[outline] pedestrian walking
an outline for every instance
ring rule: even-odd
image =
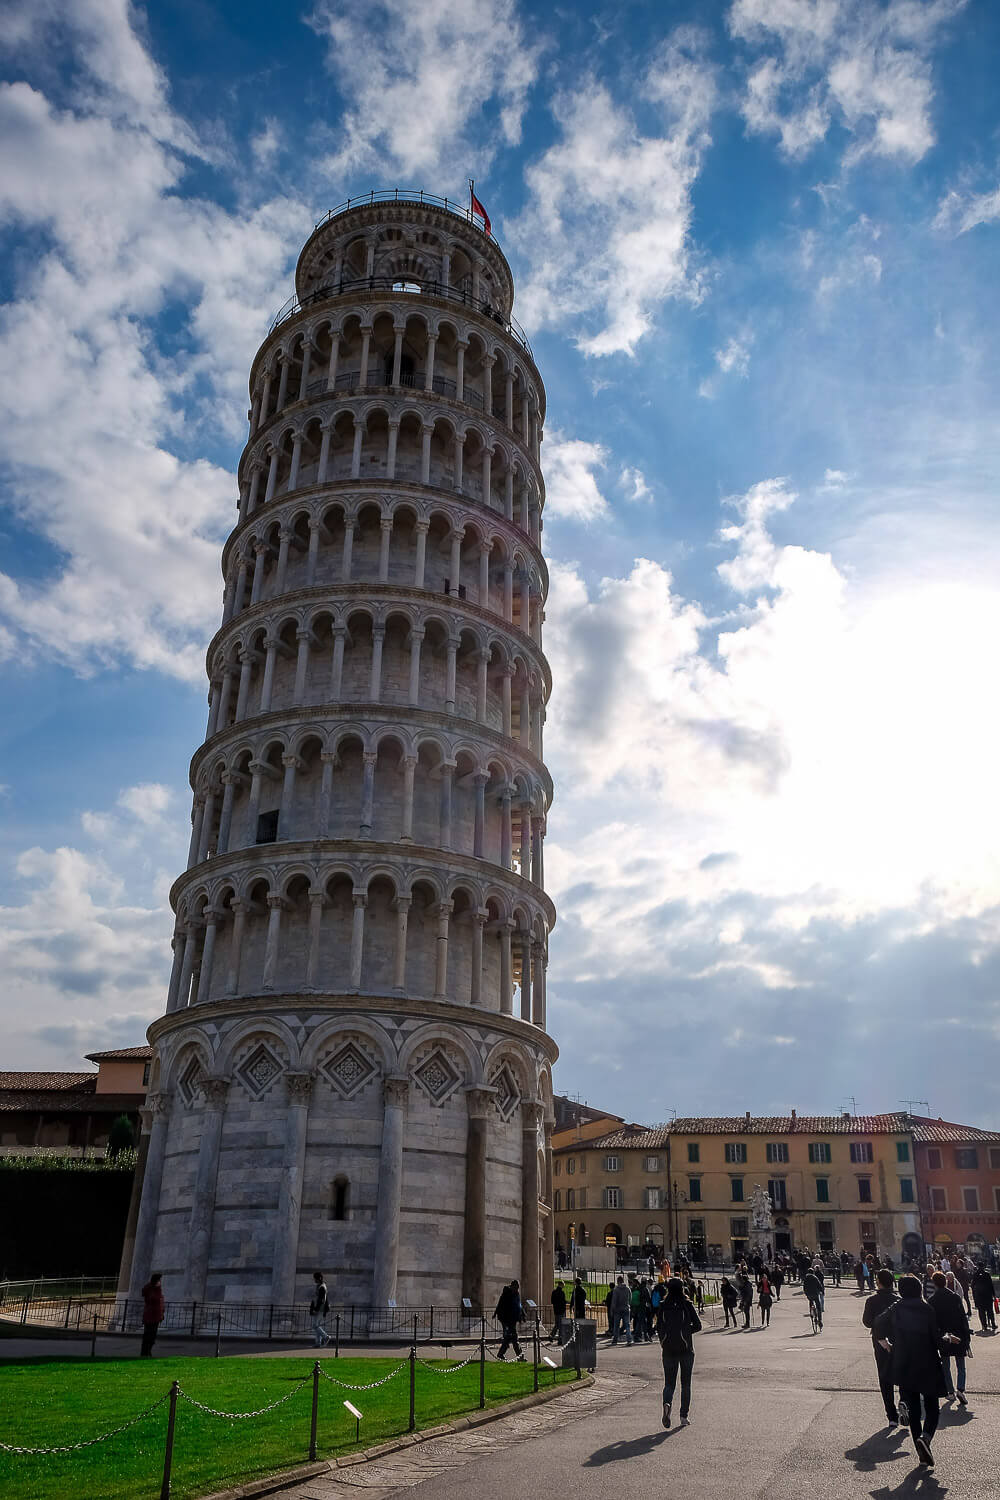
[[[802,1289],[807,1301],[815,1307],[819,1330],[823,1328],[824,1298],[824,1289],[821,1274],[814,1269],[806,1270],[802,1280]]]
[[[727,1276],[722,1276],[720,1283],[720,1296],[725,1316],[725,1328],[729,1327],[731,1318],[733,1328],[737,1328],[736,1310],[739,1300],[739,1294],[737,1289]]]
[[[563,1284],[560,1280],[555,1283],[550,1299],[553,1313],[553,1326],[548,1340],[549,1344],[558,1343],[559,1327],[560,1321],[566,1316],[567,1300]]]
[[[866,1300],[862,1316],[863,1325],[870,1330],[878,1379],[888,1424],[893,1428],[899,1420],[895,1397],[891,1351],[885,1349],[879,1341],[874,1326],[880,1316],[899,1300],[895,1288],[895,1280],[891,1271],[881,1270],[876,1274],[877,1290]]]
[[[519,1290],[519,1282],[515,1279],[503,1288],[495,1309],[495,1316],[502,1328],[502,1341],[496,1357],[501,1360],[505,1359],[507,1349],[512,1345],[518,1362],[524,1362],[525,1358],[518,1339],[517,1326],[523,1319],[523,1307]]]
[[[780,1301],[781,1294],[781,1290],[784,1280],[784,1272],[780,1263],[775,1265],[771,1281],[774,1293],[775,1300]]]
[[[758,1294],[758,1303],[760,1310],[762,1327],[769,1326],[771,1308],[774,1300],[767,1274],[762,1274]]]
[[[972,1309],[970,1298],[970,1290],[972,1273],[968,1264],[965,1259],[960,1257],[957,1261],[954,1270],[955,1279],[961,1290],[964,1300],[966,1313],[971,1317]]]
[[[152,1357],[152,1348],[157,1336],[159,1326],[165,1315],[165,1302],[161,1285],[162,1273],[152,1273],[149,1281],[142,1287],[143,1307],[143,1332],[140,1353],[140,1357]]]
[[[662,1421],[663,1428],[670,1428],[671,1410],[678,1373],[681,1385],[680,1408],[680,1421],[683,1426],[689,1422],[694,1355],[693,1334],[701,1330],[701,1320],[679,1281],[671,1280],[657,1311],[657,1333],[661,1346],[664,1377]]]
[[[935,1288],[931,1303],[942,1338],[945,1381],[949,1398],[954,1397],[961,1406],[967,1406],[966,1385],[966,1359],[971,1356],[971,1330],[961,1297],[956,1290],[948,1285],[949,1278],[942,1272],[936,1272],[932,1279]],[[952,1360],[955,1366],[954,1377],[952,1373]]]
[[[610,1293],[609,1306],[609,1325],[611,1329],[611,1344],[617,1344],[619,1333],[623,1331],[627,1345],[631,1346],[633,1342],[629,1324],[631,1308],[631,1292],[622,1275],[619,1275],[615,1286]]]
[[[743,1326],[747,1330],[750,1326],[754,1292],[753,1285],[745,1271],[741,1271],[736,1280],[740,1303],[740,1308],[744,1318]]]
[[[930,1446],[939,1421],[940,1398],[947,1393],[941,1358],[941,1336],[934,1309],[923,1299],[920,1279],[908,1275],[900,1278],[897,1288],[900,1299],[879,1316],[873,1327],[884,1349],[891,1351],[893,1380],[899,1391],[898,1413],[900,1421],[909,1426],[920,1463],[932,1468],[935,1460]]]
[[[316,1270],[313,1274],[314,1290],[309,1309],[311,1317],[315,1346],[322,1347],[330,1342],[330,1336],[326,1330],[323,1321],[329,1311],[328,1289],[322,1272]]]
[[[972,1277],[970,1291],[980,1319],[982,1332],[996,1332],[996,1322],[994,1301],[995,1293],[992,1275],[983,1265],[979,1265]]]
[[[581,1277],[577,1276],[572,1293],[572,1316],[576,1319],[582,1319],[586,1316],[587,1304],[586,1288]]]

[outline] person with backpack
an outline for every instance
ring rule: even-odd
[[[630,1326],[631,1292],[625,1281],[624,1276],[618,1275],[616,1284],[609,1294],[608,1304],[609,1318],[609,1326],[611,1330],[611,1344],[617,1344],[619,1333],[623,1331],[627,1345],[631,1346],[633,1341]]]
[[[565,1317],[567,1308],[567,1300],[565,1290],[562,1281],[558,1279],[555,1283],[550,1299],[553,1313],[553,1327],[547,1342],[553,1344],[558,1342],[559,1326],[561,1320]]]
[[[733,1329],[737,1328],[736,1309],[739,1299],[739,1295],[737,1289],[727,1276],[722,1276],[719,1287],[720,1296],[725,1316],[725,1328],[729,1327],[731,1317]]]
[[[874,1326],[880,1316],[899,1300],[895,1290],[895,1280],[891,1271],[882,1269],[876,1275],[878,1290],[866,1300],[862,1316],[863,1325],[871,1331],[878,1380],[889,1427],[895,1427],[899,1420],[896,1406],[891,1353],[883,1348],[876,1334]]]
[[[745,1270],[741,1270],[737,1275],[736,1280],[741,1312],[744,1320],[743,1325],[744,1329],[750,1329],[754,1292],[753,1284]]]
[[[932,1306],[924,1300],[919,1277],[906,1275],[900,1278],[897,1287],[900,1299],[879,1316],[874,1324],[874,1331],[884,1349],[891,1352],[893,1380],[899,1391],[898,1413],[901,1422],[909,1425],[920,1463],[929,1468],[935,1466],[930,1444],[938,1426],[940,1398],[947,1393],[941,1358],[942,1340],[937,1318]]]
[[[322,1271],[313,1272],[314,1290],[309,1309],[312,1320],[312,1327],[316,1347],[322,1347],[330,1342],[330,1336],[323,1325],[323,1321],[329,1310],[328,1290]]]
[[[679,1371],[681,1384],[680,1419],[682,1426],[689,1422],[694,1355],[693,1334],[701,1330],[702,1324],[698,1314],[679,1281],[671,1280],[657,1310],[657,1333],[661,1346],[664,1377],[662,1421],[663,1428],[669,1428],[671,1421],[671,1409]]]
[[[495,1309],[495,1316],[501,1326],[503,1337],[496,1356],[499,1360],[504,1360],[508,1348],[512,1345],[518,1362],[524,1362],[525,1358],[518,1340],[517,1325],[523,1318],[523,1307],[519,1291],[519,1282],[515,1279],[503,1288]]]
[[[143,1333],[140,1353],[140,1357],[152,1357],[152,1350],[158,1331],[159,1326],[165,1315],[165,1302],[161,1284],[162,1273],[152,1273],[149,1281],[142,1287],[143,1307]]]

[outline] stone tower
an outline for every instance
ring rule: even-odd
[[[162,1270],[168,1299],[286,1304],[306,1298],[314,1267],[328,1273],[332,1299],[364,1306],[487,1303],[512,1275],[535,1298],[551,1266],[550,1069],[557,1052],[546,1032],[546,946],[555,913],[543,887],[543,843],[552,786],[541,756],[549,678],[541,643],[547,575],[541,552],[543,385],[512,312],[512,274],[497,244],[461,206],[431,197],[376,192],[328,214],[305,244],[297,266],[295,299],[280,312],[251,366],[249,439],[239,466],[239,518],[223,549],[224,618],[207,652],[210,709],[206,740],[192,759],[193,822],[188,869],[173,886],[174,960],[165,1015],[149,1028],[155,1055],[130,1282],[133,1297],[152,1269]]]

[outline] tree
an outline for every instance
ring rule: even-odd
[[[134,1147],[134,1130],[132,1122],[127,1115],[123,1114],[115,1118],[112,1124],[106,1153],[109,1158],[115,1158],[127,1151],[131,1151]]]

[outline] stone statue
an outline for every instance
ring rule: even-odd
[[[759,1184],[755,1184],[751,1199],[752,1224],[755,1233],[761,1233],[770,1232],[773,1228],[772,1205],[769,1195]]]

